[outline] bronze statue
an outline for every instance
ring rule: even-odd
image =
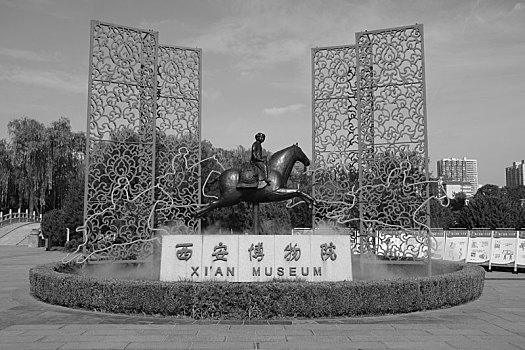
[[[256,141],[252,144],[251,162],[259,171],[259,177],[262,177],[262,181],[264,181],[269,185],[270,181],[268,177],[267,159],[266,156],[263,157],[262,143],[265,141],[265,135],[262,133],[258,133],[254,136]]]
[[[243,201],[253,203],[259,203],[288,200],[297,197],[301,198],[310,205],[314,204],[315,200],[311,196],[296,189],[289,189],[285,187],[294,165],[298,161],[302,163],[306,168],[311,162],[298,145],[295,144],[273,154],[268,161],[267,166],[268,170],[266,179],[260,180],[258,174],[258,169],[253,164],[243,165],[241,169],[231,168],[222,172],[219,178],[220,197],[203,208],[199,209],[194,215],[198,217],[216,208],[232,206]],[[268,184],[265,180],[269,180]]]

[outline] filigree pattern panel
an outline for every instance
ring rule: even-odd
[[[360,69],[359,76],[361,88],[364,86],[407,85],[415,83],[422,83],[424,74],[423,31],[423,25],[416,25],[404,27],[356,33],[356,42],[358,50],[358,64]],[[367,84],[363,86],[363,79]]]
[[[357,152],[348,152],[345,154],[340,154],[336,156],[332,154],[333,158],[323,157],[317,161],[322,165],[324,161],[329,160],[325,165],[317,169],[313,174],[313,186],[315,190],[314,194],[317,202],[315,210],[314,224],[318,227],[328,226],[339,227],[346,227],[346,223],[357,220],[358,216],[356,203],[351,195],[358,185],[357,171],[358,157]]]
[[[411,230],[382,229],[378,233],[378,242],[376,248],[376,254],[390,260],[396,260],[400,258],[405,258],[419,259],[424,258],[426,253],[427,237],[426,232]]]
[[[197,139],[200,137],[200,104],[198,100],[193,100],[159,97],[157,104],[157,116],[156,120],[157,130],[157,134],[162,135],[173,135],[177,137],[183,137]]]
[[[312,49],[313,71],[313,92],[314,100],[341,98],[345,98],[356,94],[356,83],[355,79],[356,69],[356,51],[354,46],[342,46],[338,47],[318,48]]]
[[[358,150],[358,128],[356,98],[338,98],[336,99],[328,99],[318,100],[314,102],[314,142],[316,153],[335,153],[353,151]]]
[[[200,74],[201,68],[201,49],[195,49],[167,46],[159,46],[158,69],[158,75],[159,94],[162,96],[168,96],[172,98],[180,98],[196,100],[200,100],[201,86],[201,78]]]
[[[313,223],[314,227],[331,227],[338,228],[348,226],[339,219],[356,216],[355,209],[348,193],[357,180],[358,132],[356,90],[356,51],[354,46],[333,47],[312,49],[313,97],[313,157],[314,161],[313,186],[313,195],[319,204],[314,208]]]
[[[425,131],[426,124],[424,114],[423,88],[422,84],[412,84],[408,86],[390,86],[375,88],[373,91],[373,98],[371,102],[373,105],[373,118],[362,119],[362,129],[373,133],[362,140],[365,147],[375,146],[383,146],[395,148],[397,145],[408,144],[412,147],[417,147],[418,144],[424,144],[426,134]]]
[[[141,99],[141,91],[135,85],[116,84],[107,82],[93,81],[91,85],[91,96],[89,134],[91,139],[102,140],[113,140],[116,138],[121,138],[121,134],[126,134],[131,133],[135,134],[135,138],[134,142],[140,142],[153,143],[153,127],[149,111],[151,107],[146,99]]]
[[[144,246],[141,240],[149,238],[150,232],[149,222],[153,195],[153,180],[151,176],[145,178],[144,174],[152,174],[153,151],[150,145],[125,143],[116,141],[110,142],[92,142],[90,149],[90,161],[88,170],[87,203],[86,226],[88,230],[88,240],[85,246],[89,253],[97,252],[94,258],[101,259],[130,259],[127,249],[140,251]],[[132,256],[136,258],[143,257],[148,254],[144,250],[141,254],[137,253]],[[136,242],[139,247],[134,247],[132,242]]]
[[[151,244],[145,241],[151,237],[151,209],[153,205],[155,137],[155,115],[157,79],[157,33],[99,22],[92,20],[89,77],[89,102],[87,139],[88,147],[86,158],[85,227],[86,241],[83,251],[93,259],[142,259],[151,252]]]
[[[105,81],[117,83],[132,84],[140,85],[139,84],[154,77],[155,71],[154,66],[156,58],[157,40],[157,33],[143,30],[94,21],[91,24],[92,31],[91,42],[91,60],[90,75],[93,80]]]
[[[425,203],[428,197],[428,160],[424,73],[423,34],[421,25],[358,33],[356,34],[357,52],[357,72],[359,136],[360,148],[359,182],[360,186],[359,203],[361,234],[371,234],[379,230],[394,229],[402,233],[406,230],[421,230],[426,227],[429,216],[428,207]],[[404,257],[403,250],[410,256],[412,248],[407,242],[409,236],[402,234],[396,234],[395,238],[387,238],[395,257]]]
[[[156,126],[157,130],[156,169],[157,186],[156,193],[155,223],[156,227],[168,227],[172,233],[194,233],[200,231],[200,221],[194,218],[193,214],[200,204],[201,109],[201,50],[167,46],[160,46],[158,61],[158,97]]]

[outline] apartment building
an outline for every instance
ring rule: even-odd
[[[473,196],[477,191],[479,187],[478,178],[477,160],[464,158],[444,158],[437,162],[437,176],[442,178],[445,185],[449,184],[454,187],[454,192],[464,192],[468,198],[469,197]]]
[[[517,162],[513,162],[512,166],[506,168],[506,186],[511,187],[513,187],[521,185],[525,185],[524,170],[525,165],[525,161],[523,160],[522,159],[521,163]]]

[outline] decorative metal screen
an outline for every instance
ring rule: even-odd
[[[360,160],[359,175],[359,204],[361,237],[377,234],[378,230],[385,229],[410,230],[413,234],[424,228],[429,217],[426,202],[429,196],[428,189],[428,151],[427,140],[423,41],[423,25],[414,25],[405,27],[356,33],[357,54],[357,84],[359,131],[359,156]],[[402,246],[390,249],[404,250]]]
[[[351,209],[351,198],[347,196],[353,185],[357,185],[358,163],[358,134],[356,82],[356,53],[355,46],[340,46],[312,49],[313,99],[313,151],[314,166],[313,181],[313,195],[318,204],[314,209],[314,228],[321,229],[325,227],[332,229],[346,227],[336,221],[344,216],[349,217],[351,212],[358,216],[357,210]]]
[[[87,138],[84,245],[84,253],[93,259],[134,260],[145,258],[152,253],[152,240],[154,228],[177,225],[180,233],[183,226],[187,232],[199,229],[199,222],[189,217],[189,211],[199,204],[199,195],[201,54],[199,49],[184,49],[158,45],[158,33],[99,22],[92,20],[89,77],[89,100]]]
[[[200,204],[200,179],[201,137],[201,50],[180,47],[160,46],[158,60],[158,84],[156,154],[157,184],[156,195],[156,227],[168,226],[171,232],[183,233],[198,232],[200,228],[200,220],[194,218],[191,214],[198,208],[194,205]]]
[[[85,208],[86,252],[97,253],[99,259],[135,259],[149,252],[151,245],[141,241],[151,237],[150,212],[153,202],[155,138],[154,127],[155,127],[156,73],[158,38],[158,33],[91,21],[91,42],[89,76],[89,104],[88,117]]]
[[[314,179],[313,194],[320,205],[314,209],[314,227],[324,226],[337,227],[343,226],[359,227],[360,242],[357,246],[361,252],[372,251],[377,254],[389,257],[421,257],[427,235],[428,221],[428,166],[423,39],[423,25],[403,27],[356,33],[356,45],[312,49],[313,86],[312,90]]]

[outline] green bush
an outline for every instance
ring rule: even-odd
[[[42,230],[42,234],[49,240],[48,247],[57,246],[64,246],[66,239],[66,227],[64,219],[65,219],[63,211],[60,209],[54,209],[47,212],[43,215],[41,224]]]
[[[76,251],[79,245],[83,243],[82,240],[82,238],[78,238],[76,239],[71,239],[70,241],[66,242],[64,248],[65,246],[66,251],[72,252]]]
[[[304,282],[229,283],[223,282],[207,282],[203,283],[105,279],[97,279],[76,274],[76,265],[56,263],[34,267],[30,271],[31,293],[40,300],[57,305],[116,313],[168,315],[198,319],[264,319],[297,317],[302,318],[335,317],[403,313],[458,305],[479,297],[483,289],[485,270],[478,266],[453,263],[437,263],[435,269],[453,272],[435,276],[375,281],[329,282],[310,283]]]

